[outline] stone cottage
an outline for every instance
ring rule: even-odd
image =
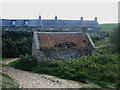
[[[103,30],[99,24],[98,19],[97,21],[97,17],[96,17],[92,20],[84,20],[83,17],[79,17],[81,18],[78,20],[66,20],[58,19],[57,15],[56,17],[55,15],[55,19],[42,19],[40,15],[38,19],[1,19],[2,21],[2,30],[15,30],[30,31],[41,31],[41,30],[45,32],[47,31],[51,32],[52,31],[67,32],[85,32],[89,33],[89,35],[97,36],[102,37],[104,38],[105,34],[104,30]]]
[[[72,58],[78,58],[82,56],[91,55],[92,55],[95,48],[94,44],[92,40],[89,35],[90,34],[85,33],[75,32],[34,32],[33,38],[32,49],[32,54],[36,59],[38,63],[46,58],[47,59],[58,59],[63,58],[67,59]]]

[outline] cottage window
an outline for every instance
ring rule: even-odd
[[[25,21],[25,26],[28,26],[28,21]]]
[[[12,21],[12,25],[15,26],[16,22],[14,21]]]

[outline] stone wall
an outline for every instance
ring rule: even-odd
[[[74,58],[78,58],[82,56],[92,55],[93,50],[89,49],[67,49],[65,50],[42,50],[38,52],[38,57],[37,62],[40,63],[40,61],[41,61],[45,59],[55,59],[56,60],[62,58],[67,59]]]
[[[32,47],[32,54],[36,59],[37,57],[37,50],[35,42],[35,38],[33,38]]]

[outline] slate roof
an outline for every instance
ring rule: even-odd
[[[100,27],[100,26],[97,21],[93,20],[94,21],[90,20],[82,20],[84,21],[78,20],[58,20],[60,19],[56,20],[46,20],[32,19],[2,19],[2,26],[12,26],[12,20],[15,20],[16,22],[16,26],[24,26],[24,21],[27,20],[29,21],[29,26],[35,26],[50,27]]]
[[[13,20],[7,19],[2,19],[2,26],[12,26],[12,21],[15,21],[16,22],[16,26],[24,26],[26,24],[24,22],[27,20],[28,22],[29,20],[29,26],[39,26],[40,24],[39,20],[37,19],[32,19],[34,20],[30,19],[32,20],[24,19],[26,20],[18,19],[17,20],[15,19],[11,19]]]
[[[55,47],[56,44],[62,44],[67,42],[71,42],[75,44],[76,46],[77,44],[77,48],[84,48],[82,47],[87,48],[93,49],[94,47],[92,40],[91,40],[89,36],[88,38],[88,35],[83,33],[73,32],[37,32],[38,44],[39,42],[39,48],[41,48],[45,46],[46,48],[46,46],[49,47]],[[36,32],[34,32],[34,36],[35,34]]]

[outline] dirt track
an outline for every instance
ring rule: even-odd
[[[24,71],[17,69],[14,68],[9,66],[4,66],[3,69],[5,73],[6,73],[11,77],[19,84],[20,88],[80,88],[84,85],[83,84],[73,81],[61,79],[53,76],[42,74],[38,74],[26,71]],[[4,63],[8,64],[10,61],[8,60],[8,63],[7,61]]]

